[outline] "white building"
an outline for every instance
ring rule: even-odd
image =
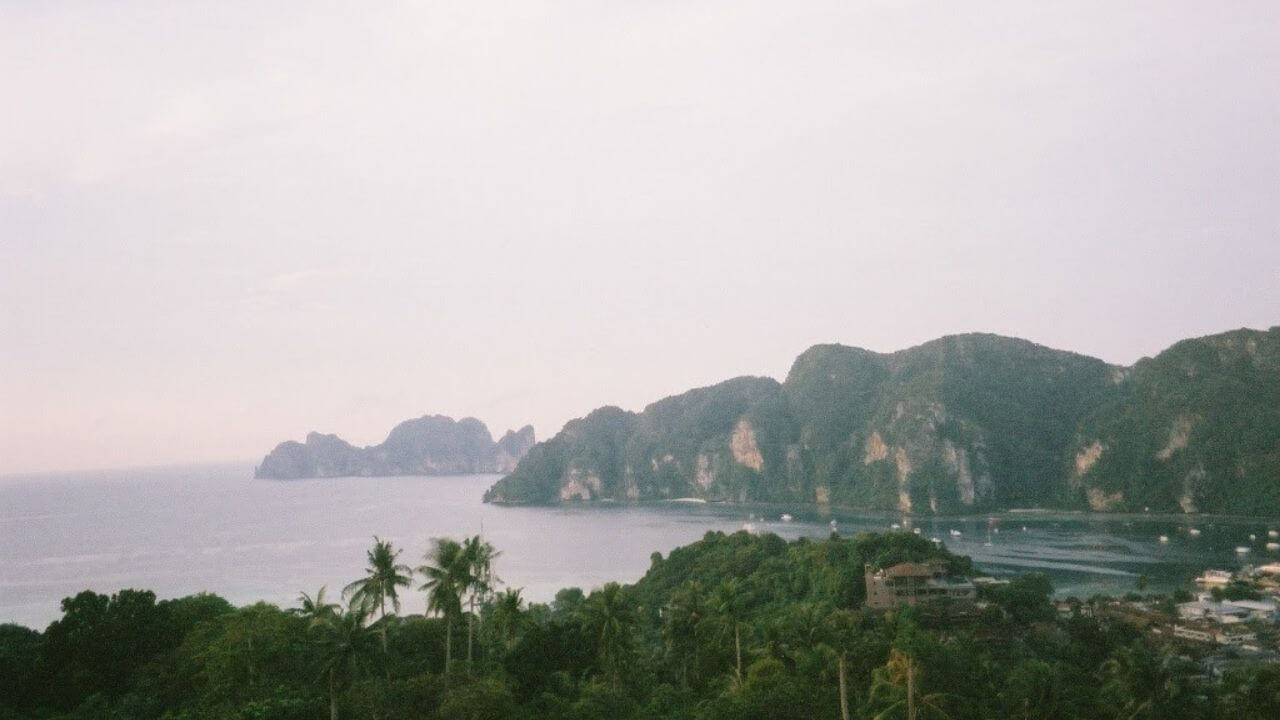
[[[1179,604],[1177,608],[1179,617],[1185,620],[1204,619],[1224,624],[1228,624],[1241,622],[1249,616],[1249,610],[1229,602],[1219,602],[1203,597],[1194,601]]]

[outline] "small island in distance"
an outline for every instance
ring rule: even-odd
[[[509,430],[496,442],[482,421],[469,417],[458,420],[442,415],[428,415],[399,423],[381,444],[359,448],[332,434],[309,433],[304,443],[286,441],[276,446],[255,469],[255,479],[291,479],[356,476],[448,475],[510,472],[536,441],[533,426],[527,425],[518,430]]]

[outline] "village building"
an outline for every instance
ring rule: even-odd
[[[868,564],[864,568],[866,591],[866,607],[874,609],[892,609],[901,605],[916,606],[946,599],[963,602],[973,602],[976,598],[976,590],[973,583],[965,579],[948,577],[948,561],[936,558],[921,563],[902,563],[878,570]]]
[[[1216,602],[1206,595],[1202,595],[1198,600],[1179,604],[1177,608],[1179,617],[1185,620],[1205,619],[1224,624],[1231,624],[1251,620],[1274,621],[1277,616],[1277,607],[1275,603],[1266,601],[1238,600]]]
[[[1194,601],[1183,603],[1177,605],[1178,616],[1185,620],[1203,619],[1225,624],[1243,622],[1249,614],[1249,610],[1227,602],[1219,602],[1203,597]]]

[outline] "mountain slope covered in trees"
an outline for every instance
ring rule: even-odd
[[[413,556],[377,539],[364,575],[343,594],[301,593],[296,607],[284,609],[263,602],[237,609],[215,594],[159,601],[150,591],[122,590],[110,596],[87,590],[62,602],[63,616],[42,631],[0,623],[0,718],[171,720],[301,720],[309,718],[580,720],[808,720],[812,718],[1070,718],[1190,720],[1275,718],[1280,711],[1280,670],[1265,659],[1234,662],[1223,678],[1206,675],[1196,658],[1214,651],[1141,630],[1103,598],[1071,601],[1072,613],[1061,617],[1050,601],[1051,586],[1042,575],[1017,575],[1005,586],[983,586],[980,606],[949,603],[884,612],[865,608],[864,568],[942,558],[952,574],[972,576],[973,563],[908,532],[786,541],[777,536],[710,532],[700,541],[651,558],[651,568],[635,584],[562,589],[550,604],[528,603],[518,588],[500,588],[488,562],[501,554],[480,539],[437,538],[417,571],[398,565]],[[428,617],[395,603],[399,592],[425,578],[433,600]],[[1164,625],[1177,621],[1174,599],[1152,597],[1151,612]]]
[[[1280,329],[1240,330],[1182,342],[1129,368],[1014,338],[983,334],[949,336],[888,355],[839,345],[818,345],[799,355],[783,383],[766,378],[739,378],[658,401],[638,413],[605,407],[568,424],[560,434],[535,446],[514,471],[488,491],[486,500],[503,503],[548,503],[598,499],[637,500],[690,497],[731,502],[809,502],[870,509],[946,513],[1021,507],[1239,513],[1280,512]]]

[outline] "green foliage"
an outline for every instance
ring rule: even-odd
[[[1214,600],[1220,602],[1226,600],[1261,600],[1261,594],[1252,583],[1239,580],[1233,580],[1224,586],[1216,586],[1210,589],[1210,594]]]
[[[39,632],[14,624],[0,625],[0,698],[7,698],[10,709],[19,710],[29,708],[38,698],[33,697],[35,675],[31,660],[38,656],[42,638]]]
[[[1105,449],[1085,478],[1086,483],[1108,492],[1122,492],[1124,501],[1120,509],[1176,512],[1190,506],[1203,513],[1254,514],[1280,509],[1280,487],[1275,469],[1280,466],[1280,326],[1267,331],[1241,330],[1179,342],[1156,357],[1139,361],[1115,398],[1097,408],[1082,423],[1078,433],[1082,443],[1100,442]]]
[[[972,573],[971,562],[906,532],[786,542],[775,536],[709,533],[700,541],[654,558],[649,572],[632,586],[610,583],[587,594],[572,588],[559,592],[553,605],[526,605],[519,591],[478,594],[475,663],[443,673],[450,621],[462,612],[463,577],[479,576],[466,549],[481,542],[434,541],[429,568],[440,573],[429,589],[452,588],[438,607],[443,619],[412,615],[381,619],[368,601],[335,608],[320,592],[300,596],[300,607],[288,610],[261,603],[233,610],[218,597],[203,595],[157,603],[150,593],[125,590],[110,597],[87,592],[63,602],[63,617],[42,632],[0,625],[0,718],[98,718],[138,720],[299,720],[319,717],[571,719],[672,720],[841,717],[842,708],[858,718],[1187,718],[1236,717],[1247,720],[1276,717],[1280,673],[1269,667],[1237,667],[1218,685],[1193,684],[1193,669],[1152,646],[1128,626],[1103,624],[1083,612],[1059,620],[1049,604],[1050,584],[1041,576],[1020,576],[987,592],[994,605],[988,613],[872,612],[863,608],[862,568],[943,557],[957,574]]]
[[[1084,508],[1090,489],[1115,499],[1106,509],[1256,513],[1280,507],[1280,327],[1265,332],[1244,330],[1182,342],[1130,369],[1012,338],[980,334],[950,336],[889,355],[836,345],[818,345],[799,355],[783,385],[766,378],[739,378],[657,401],[638,414],[605,407],[568,424],[559,435],[534,447],[514,471],[487,492],[486,500],[509,503],[553,503],[565,487],[594,499],[656,499],[695,496],[712,500],[829,503],[868,509],[899,509],[903,490],[914,512],[950,512],[1030,506]],[[1096,444],[1099,451],[1094,464],[1077,464],[1077,456]],[[1188,430],[1185,448],[1169,444],[1180,426]]]
[[[1050,598],[1052,591],[1052,582],[1044,574],[1025,574],[1014,577],[1007,585],[994,586],[984,590],[984,595],[1001,608],[1017,623],[1022,624],[1051,620],[1056,614]]]

